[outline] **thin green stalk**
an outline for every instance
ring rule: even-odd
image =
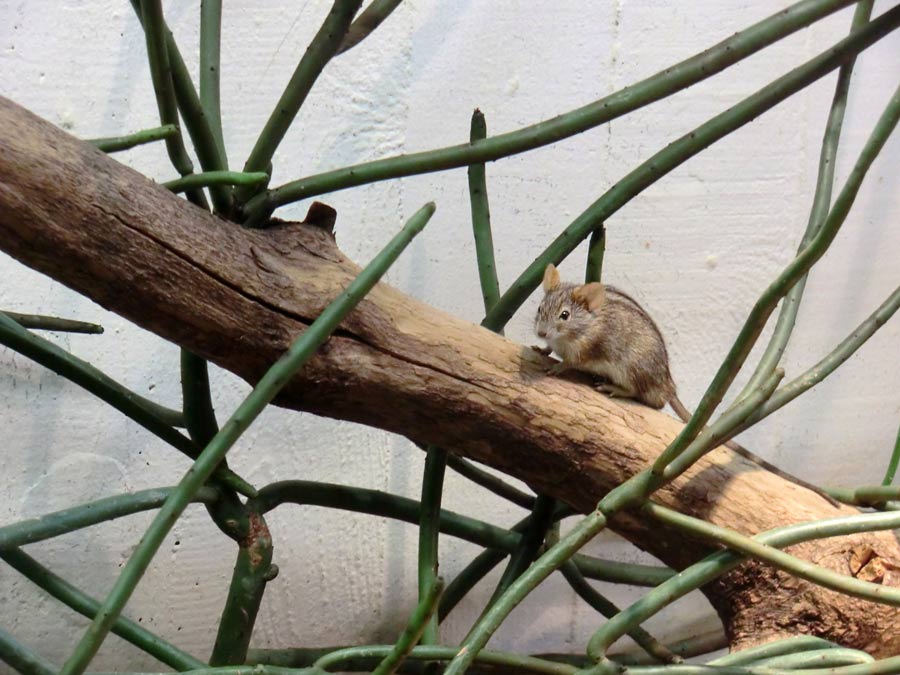
[[[176,101],[197,156],[204,171],[228,170],[224,155],[220,155],[219,146],[202,106],[201,102],[173,36],[164,22],[165,44]],[[221,186],[214,186],[210,191],[216,211],[223,214],[230,213],[231,191]],[[140,22],[144,24],[140,3],[140,0],[131,0],[131,4]]]
[[[792,637],[767,643],[733,652],[714,660],[710,661],[708,665],[727,666],[740,666],[751,665],[761,660],[774,657],[795,654],[815,650],[822,650],[836,648],[834,643],[819,637],[805,635]]]
[[[550,675],[574,675],[577,669],[570,665],[513,653],[490,650],[483,650],[475,660],[479,663],[503,666],[516,669],[521,673],[530,673]],[[315,667],[324,670],[342,667],[349,661],[378,657],[384,658],[393,648],[389,645],[379,646],[373,645],[348,648],[332,652],[322,657],[316,662]],[[448,661],[456,655],[458,648],[443,646],[420,646],[412,649],[407,658],[430,661]]]
[[[104,498],[15,523],[0,528],[0,551],[38,542],[55,537],[100,523],[144,511],[159,508],[175,488],[165,487],[144,490],[129,494],[125,494]],[[195,496],[194,501],[210,504],[216,501],[218,497],[217,491],[209,487],[204,487]]]
[[[0,659],[23,675],[56,675],[57,671],[52,664],[19,642],[10,634],[0,628]]]
[[[783,369],[779,368],[772,373],[753,390],[729,408],[718,420],[708,427],[704,428],[686,448],[668,464],[663,467],[661,474],[667,482],[673,480],[686,471],[703,456],[731,438],[734,434],[734,430],[766,401],[770,398],[784,375]]]
[[[373,671],[373,675],[393,675],[422,638],[431,618],[435,616],[439,600],[444,589],[444,580],[440,577],[436,577],[430,584],[426,595],[422,596],[412,614],[405,629],[401,634],[390,652],[384,658]]]
[[[870,486],[862,486],[855,488],[830,488],[829,491],[838,495],[837,499],[841,502],[857,506],[871,507],[892,500],[896,500],[900,499],[900,486],[880,485],[872,485]]]
[[[654,472],[661,472],[670,461],[679,455],[703,427],[722,398],[746,359],[777,304],[796,283],[825,253],[840,229],[871,165],[900,119],[900,88],[899,86],[875,126],[831,210],[819,230],[809,243],[768,287],[754,305],[738,336],[696,409],[691,419],[676,438],[654,463]],[[900,19],[900,5],[859,30],[855,35],[862,35],[890,14],[894,14],[893,20]]]
[[[87,390],[189,457],[195,458],[198,453],[198,447],[173,427],[185,425],[182,413],[168,409],[140,396],[121,385],[90,364],[66,352],[54,344],[29,332],[0,312],[0,343],[21,354]],[[217,478],[245,496],[254,496],[255,489],[229,469],[221,468],[216,473]]]
[[[418,558],[418,595],[420,603],[433,595],[433,588],[438,579],[439,553],[438,555],[442,493],[448,452],[436,446],[428,446],[423,475],[419,521]],[[439,639],[438,616],[432,611],[426,618],[421,637],[424,645],[437,644]]]
[[[619,613],[620,609],[592,586],[588,582],[570,559],[562,565],[560,570],[574,592],[589,605],[604,617],[611,618]],[[682,659],[640,626],[636,626],[628,634],[646,653],[654,662],[669,663],[680,663]]]
[[[734,432],[735,435],[765,418],[822,381],[853,355],[864,343],[900,309],[900,287],[898,287],[877,310],[858,326],[833,350],[815,365],[778,390]]]
[[[591,234],[588,251],[585,274],[585,283],[600,282],[602,275],[602,270],[606,244],[606,229],[604,224],[602,222]]]
[[[721,629],[668,643],[664,646],[675,654],[683,658],[691,658],[728,648],[729,640]],[[638,665],[651,665],[657,661],[645,653],[630,650],[626,652],[611,654],[610,659],[623,666]]]
[[[254,198],[245,209],[250,221],[257,224],[263,222],[275,208],[316,195],[374,182],[411,175],[451,169],[475,163],[491,161],[541,147],[578,134],[680,91],[717,73],[773,43],[850,4],[852,0],[804,0],[753,25],[706,50],[639,82],[577,109],[543,122],[491,138],[475,144],[463,144],[430,151],[408,154],[342,168],[293,181]]]
[[[868,582],[831,571],[761,543],[753,538],[699,519],[680,513],[657,504],[649,503],[642,507],[644,513],[665,524],[699,538],[717,543],[786,572],[796,577],[802,578],[820,586],[851,596],[893,606],[900,606],[900,591],[883,585]]]
[[[26,314],[8,311],[1,312],[26,329],[88,334],[101,334],[105,331],[102,326],[96,324],[44,315]]]
[[[191,437],[198,445],[205,446],[215,435],[219,430],[212,402],[208,374],[208,369],[206,360],[182,348],[180,355],[181,382],[184,416],[186,427]]]
[[[85,389],[168,442],[176,436],[184,442],[188,441],[172,427],[183,427],[185,423],[182,413],[160,405],[133,392],[117,382],[90,364],[67,352],[55,344],[28,331],[5,313],[0,313],[0,343],[30,359]]]
[[[538,495],[528,521],[504,571],[499,582],[487,604],[486,612],[493,604],[520,575],[531,565],[539,551],[549,530],[554,522],[552,516],[557,502],[554,498],[544,495]]]
[[[894,480],[900,460],[900,428],[898,428],[897,436],[894,447],[882,484],[886,486],[891,485]]]
[[[352,22],[337,51],[338,55],[350,50],[366,38],[401,4],[402,0],[373,0],[367,8]]]
[[[269,178],[268,174],[261,172],[248,173],[229,171],[212,171],[193,174],[162,183],[164,187],[175,193],[179,193],[206,187],[228,185],[255,186],[265,184]]]
[[[588,644],[588,655],[595,660],[603,659],[607,649],[630,629],[643,623],[662,609],[688,593],[699,588],[731,570],[746,560],[745,556],[735,551],[723,550],[712,554],[683,570],[647,593],[639,600],[611,619],[594,634]],[[781,548],[812,540],[896,528],[900,523],[900,513],[869,513],[797,524],[774,529],[754,536],[754,541],[765,546]]]
[[[508,588],[476,623],[444,671],[444,675],[462,675],[479,656],[490,638],[509,613],[539,584],[606,526],[607,516],[598,509],[587,516],[539,558],[521,575]]]
[[[438,617],[439,623],[444,621],[449,614],[469,592],[507,556],[509,552],[499,549],[488,548],[481,552],[460,571],[447,587],[446,591],[443,595],[438,610]]]
[[[476,484],[501,497],[523,508],[530,510],[534,505],[535,497],[527,494],[511,485],[502,479],[480,468],[470,461],[451,454],[448,458],[447,466]]]
[[[798,253],[806,246],[822,225],[830,208],[838,147],[848,96],[850,82],[856,59],[854,56],[840,68],[821,147],[815,192],[806,230],[801,240]],[[785,298],[771,338],[750,379],[737,398],[741,398],[777,367],[790,339],[802,299],[808,274],[803,274],[791,289]],[[870,19],[874,0],[862,0],[857,5],[851,25],[851,33],[865,25]]]
[[[495,260],[490,218],[490,212],[486,181],[485,163],[469,164],[468,171],[468,181],[471,213],[474,236],[476,256],[485,312],[489,312],[499,299],[500,293]],[[470,143],[474,144],[485,139],[487,134],[485,117],[477,108],[472,115],[470,131]]]
[[[290,480],[270,484],[260,489],[257,497],[247,505],[264,514],[283,504],[313,505],[370,514],[394,519],[413,524],[419,524],[421,503],[414,500],[374,490],[310,481]],[[634,565],[579,555],[572,558],[584,575],[593,579],[640,586],[655,586],[674,575],[674,571],[665,567],[645,565]],[[441,532],[482,546],[500,550],[505,553],[514,551],[519,538],[515,527],[511,531],[442,508],[439,521]]]
[[[753,667],[790,671],[803,671],[814,668],[839,668],[843,666],[874,663],[875,659],[870,655],[862,651],[848,648],[832,648],[809,651],[797,654],[793,654],[765,659],[755,662]]]
[[[179,128],[173,124],[166,124],[159,127],[144,130],[125,136],[88,139],[84,142],[92,144],[100,150],[107,153],[113,153],[129,149],[141,145],[177,137]]]
[[[184,509],[236,441],[293,376],[316,352],[345,317],[366,295],[430,218],[435,208],[433,204],[428,204],[415,214],[406,225],[356,278],[293,343],[287,352],[266,373],[204,450],[165,503],[128,560],[95,619],[62,669],[59,675],[81,675],[97,651],[146,570],[164,538]]]
[[[900,24],[900,9],[895,7],[879,17],[862,29],[723,112],[671,143],[626,175],[581,214],[536,258],[503,295],[482,324],[488,327],[503,326],[540,283],[545,268],[548,263],[558,264],[578,246],[580,242],[638,194],[690,158],[841,65],[843,61],[873,44]]]
[[[265,125],[244,166],[244,172],[267,171],[274,154],[300,109],[316,80],[326,65],[336,53],[339,46],[363,0],[335,0],[332,8],[298,64],[286,88]],[[235,193],[240,202],[255,194],[255,190],[239,189]]]
[[[200,52],[199,85],[201,106],[211,131],[215,138],[222,163],[227,164],[221,118],[220,91],[220,58],[222,7],[222,0],[201,0],[200,27]]]
[[[272,566],[273,545],[269,530],[261,515],[250,512],[250,534],[240,543],[230,586],[219,624],[216,640],[209,662],[211,666],[244,664],[255,623],[267,583],[272,579],[278,570]]]
[[[180,123],[175,95],[171,76],[168,53],[166,46],[166,29],[164,21],[161,0],[141,0],[141,13],[145,31],[146,45],[152,81],[161,123],[178,127]],[[183,176],[193,173],[193,165],[182,140],[180,133],[165,139],[169,159],[176,170]],[[196,189],[190,189],[191,200],[200,205],[206,206],[202,192]]]
[[[50,595],[83,616],[93,620],[99,610],[100,603],[43,566],[20,549],[12,549],[1,552],[0,557],[11,566]],[[143,626],[124,617],[119,617],[112,626],[112,632],[167,665],[178,670],[187,670],[206,667],[206,664],[147,630]]]

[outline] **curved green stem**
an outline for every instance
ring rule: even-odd
[[[160,507],[175,488],[165,487],[144,490],[129,494],[125,494],[104,498],[15,523],[0,528],[0,551],[38,542],[117,518]],[[211,504],[217,500],[218,494],[214,488],[204,487],[194,496],[194,501]]]
[[[142,21],[145,31],[146,45],[152,81],[161,123],[178,127],[180,123],[172,79],[168,52],[166,46],[166,35],[167,29],[164,22],[161,0],[140,0]],[[193,165],[187,152],[180,133],[165,138],[169,159],[176,170],[183,176],[193,173]],[[190,189],[190,198],[194,202],[208,209],[204,195],[197,189]]]
[[[898,287],[873,314],[858,326],[833,350],[815,365],[776,391],[760,408],[752,414],[735,430],[734,435],[755,424],[782,407],[822,381],[853,355],[864,343],[900,309],[900,287]]]
[[[373,0],[369,6],[352,22],[337,51],[338,55],[350,50],[366,38],[401,4],[402,0]]]
[[[510,667],[521,673],[531,673],[547,675],[574,675],[576,668],[570,665],[518,654],[484,649],[475,660],[479,663]],[[394,648],[388,645],[382,646],[370,646],[352,647],[331,652],[321,658],[315,663],[315,667],[323,670],[339,667],[356,660],[376,658],[383,658]],[[441,646],[424,646],[413,648],[407,657],[418,660],[437,661],[448,661],[457,654],[457,648]]]
[[[588,643],[588,654],[595,660],[603,659],[607,649],[630,629],[641,624],[679,598],[726,573],[746,560],[745,556],[735,551],[725,550],[711,554],[650,591],[635,603],[618,614],[596,632]],[[900,513],[875,513],[850,516],[787,526],[753,536],[755,543],[770,547],[782,548],[807,541],[824,538],[896,528],[900,523]],[[896,595],[897,591],[880,587]]]
[[[88,139],[84,141],[91,144],[106,153],[113,153],[126,150],[141,145],[177,137],[179,132],[177,126],[173,124],[166,124],[162,126],[148,129],[124,136]]]
[[[690,443],[711,416],[746,359],[777,304],[796,283],[826,252],[842,225],[869,169],[900,118],[900,87],[898,87],[863,148],[845,184],[823,224],[811,241],[791,262],[761,296],[750,312],[738,336],[696,409],[691,419],[676,438],[654,463],[654,471],[659,472]],[[900,5],[881,16],[843,42],[847,42],[869,31],[881,21],[891,16],[891,21],[900,23]]]
[[[806,229],[800,243],[798,254],[816,234],[827,216],[831,201],[837,152],[848,96],[850,81],[856,60],[854,56],[840,68],[825,131],[820,154],[817,179],[813,201]],[[741,398],[777,367],[787,346],[795,324],[808,275],[803,274],[785,297],[771,338],[752,375],[737,399]],[[874,0],[864,0],[857,5],[851,25],[851,33],[866,24],[871,16]]]
[[[570,559],[562,565],[560,570],[574,592],[589,605],[606,618],[611,618],[620,612],[619,608],[590,585]],[[670,663],[680,663],[681,658],[660,642],[641,626],[635,626],[628,634],[655,662]]]
[[[170,31],[163,21],[161,27],[164,34],[165,45],[176,102],[202,168],[206,171],[228,170],[224,155],[220,155],[218,143],[203,109],[201,102],[193,83],[190,74]],[[229,213],[231,202],[231,191],[221,186],[214,186],[210,191],[216,211],[225,214]],[[140,0],[131,0],[131,4],[141,24],[145,25],[142,14]]]
[[[664,646],[674,654],[683,658],[691,658],[728,648],[729,640],[721,629],[668,643]],[[626,652],[611,654],[610,659],[621,665],[627,666],[634,665],[651,665],[657,661],[645,653],[630,650]]]
[[[162,185],[174,193],[184,192],[206,187],[228,185],[255,186],[265,184],[269,178],[268,174],[261,172],[250,173],[230,171],[211,171],[187,175],[181,178],[165,182]]]
[[[96,324],[44,315],[25,314],[8,311],[1,312],[26,329],[88,334],[101,334],[105,331],[102,326]]]
[[[438,580],[438,570],[439,562],[438,555],[442,492],[448,452],[436,446],[428,446],[424,469],[419,514],[418,564],[418,592],[420,603],[431,597]],[[439,642],[438,618],[434,612],[430,612],[425,620],[421,636],[424,644],[435,644]]]
[[[481,162],[468,165],[468,185],[477,264],[485,311],[489,312],[499,299],[500,293],[495,260],[490,218],[490,212],[486,181],[485,163]],[[485,117],[477,108],[472,115],[470,130],[470,143],[476,143],[485,139],[487,135]]]
[[[556,502],[554,498],[543,495],[539,495],[536,500],[532,512],[522,530],[521,536],[514,550],[497,586],[487,604],[486,611],[525,570],[531,565],[539,551],[549,530],[553,524],[553,516]]]
[[[164,538],[184,509],[236,441],[293,376],[316,352],[349,312],[360,302],[429,220],[434,211],[434,204],[428,204],[417,212],[406,225],[376,257],[294,342],[286,353],[269,369],[227,422],[206,447],[161,508],[123,569],[95,619],[61,670],[60,675],[81,675],[97,651],[146,570]]]
[[[413,524],[419,524],[420,503],[411,499],[374,490],[341,485],[298,480],[290,480],[270,484],[260,489],[257,497],[249,505],[264,514],[283,504],[312,505],[347,510],[390,518]],[[503,552],[501,557],[515,549],[519,539],[517,528],[523,527],[529,518],[524,519],[510,531],[442,508],[439,521],[441,532],[476,544]],[[658,566],[626,564],[579,555],[572,558],[584,575],[599,580],[642,586],[655,586],[676,574],[673,570]]]
[[[438,577],[429,584],[426,595],[421,597],[406,626],[392,649],[384,658],[373,671],[373,675],[393,675],[422,638],[430,619],[434,616],[444,587],[444,582],[442,578]]]
[[[244,172],[268,172],[268,168],[276,150],[290,127],[316,80],[326,65],[336,53],[339,46],[363,0],[334,0],[333,6],[322,25],[305,52],[249,155],[244,166]],[[242,201],[255,194],[255,190],[237,189],[236,194],[237,200]]]
[[[706,50],[637,83],[582,107],[546,121],[476,143],[459,145],[363,163],[296,180],[257,196],[247,204],[248,221],[254,224],[264,222],[275,208],[316,195],[388,179],[455,168],[475,163],[491,161],[537,148],[573,136],[680,91],[717,73],[786,36],[850,4],[850,0],[804,0],[734,35]]]
[[[20,549],[11,549],[0,552],[0,557],[11,566],[50,595],[80,614],[90,619],[95,617],[100,607],[100,602],[82,592],[76,587],[44,567]],[[112,624],[112,632],[162,662],[177,670],[187,670],[206,667],[206,664],[147,630],[139,624],[124,617],[120,617]]]
[[[508,551],[488,548],[481,552],[460,571],[447,587],[446,591],[443,595],[438,610],[438,622],[443,622],[446,617],[472,589],[508,555]]]

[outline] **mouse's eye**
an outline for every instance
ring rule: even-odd
[[[568,310],[564,310],[559,314],[559,319],[564,321],[568,320],[570,314]]]

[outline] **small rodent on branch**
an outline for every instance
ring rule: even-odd
[[[634,299],[617,289],[597,282],[580,285],[561,282],[559,272],[552,263],[545,268],[542,285],[545,295],[537,311],[535,322],[535,333],[547,342],[547,348],[533,347],[545,356],[555,352],[562,360],[549,368],[551,374],[557,375],[569,369],[585,372],[602,378],[595,388],[609,396],[632,399],[659,410],[668,403],[685,424],[692,415],[680,401],[670,372],[668,355],[661,332],[649,315]],[[758,466],[817,493],[837,507],[837,502],[819,488],[786,473],[731,440],[724,444]]]

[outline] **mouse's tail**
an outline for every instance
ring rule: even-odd
[[[677,396],[673,394],[672,398],[669,401],[669,405],[680,419],[686,424],[691,418],[692,414],[683,404]]]

